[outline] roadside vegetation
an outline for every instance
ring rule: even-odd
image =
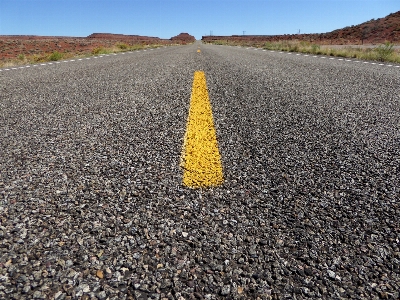
[[[154,44],[149,45],[145,44],[140,44],[130,45],[123,43],[117,43],[112,47],[98,47],[94,48],[91,52],[80,53],[72,52],[68,51],[64,52],[55,51],[51,53],[34,54],[32,55],[19,54],[15,59],[0,60],[0,68],[4,68],[22,65],[49,62],[74,58],[91,57],[89,56],[115,53],[132,51],[162,47],[164,45]]]
[[[378,46],[369,48],[343,46],[343,48],[339,48],[329,47],[328,45],[324,46],[307,42],[289,41],[270,42],[260,43],[254,43],[232,42],[224,40],[214,42],[211,44],[221,45],[242,46],[264,48],[262,49],[279,51],[296,52],[308,54],[314,54],[347,58],[354,58],[362,60],[370,60],[384,62],[400,63],[400,51],[394,49],[394,44],[387,42]]]

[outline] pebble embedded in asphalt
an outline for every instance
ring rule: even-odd
[[[0,299],[205,299],[398,299],[400,289],[399,250],[400,148],[400,81],[397,69],[361,64],[219,46],[201,45],[201,52],[197,53],[197,44],[41,67],[0,73]],[[194,191],[182,186],[182,171],[179,166],[193,77],[195,70],[205,71],[223,165],[225,182],[222,187]]]

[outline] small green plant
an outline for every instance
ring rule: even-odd
[[[63,56],[62,53],[58,52],[59,51],[55,51],[49,56],[49,60],[52,61],[57,61],[61,59],[62,59]]]
[[[24,61],[25,59],[25,55],[24,54],[20,54],[19,53],[18,58],[20,61]]]
[[[320,46],[316,44],[312,44],[311,47],[311,53],[316,54],[319,52],[320,48]]]
[[[377,60],[382,61],[386,61],[393,54],[394,50],[393,47],[395,46],[391,43],[389,42],[385,42],[387,43],[380,45],[374,49],[377,55]]]

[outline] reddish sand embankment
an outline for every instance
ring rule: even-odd
[[[150,45],[159,44],[163,45],[174,44],[184,44],[195,41],[194,37],[186,33],[182,33],[170,39],[163,39],[156,37],[102,33],[94,33],[86,37],[69,37],[47,36],[19,35],[0,36],[0,60],[14,59],[21,55],[40,55],[44,53],[52,53],[55,51],[62,53],[74,53],[78,54],[89,53],[95,49],[101,47],[106,48],[110,48],[122,43],[131,46],[139,44],[146,45]]]
[[[374,19],[355,26],[350,26],[332,31],[333,32],[314,34],[298,34],[276,35],[243,35],[221,36],[203,36],[202,39],[205,42],[226,41],[240,43],[259,43],[283,41],[301,41],[313,43],[321,45],[346,45],[381,44],[387,41],[397,44],[400,44],[400,11],[390,14],[384,18]]]

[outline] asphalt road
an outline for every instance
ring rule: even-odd
[[[125,299],[220,299],[319,299],[399,299],[400,284],[400,68],[395,65],[361,62],[223,46],[196,44],[19,68],[0,71],[0,298],[29,299]],[[198,69],[205,72],[223,168],[224,182],[220,188],[190,189],[183,186],[180,159],[188,114],[193,75]]]

